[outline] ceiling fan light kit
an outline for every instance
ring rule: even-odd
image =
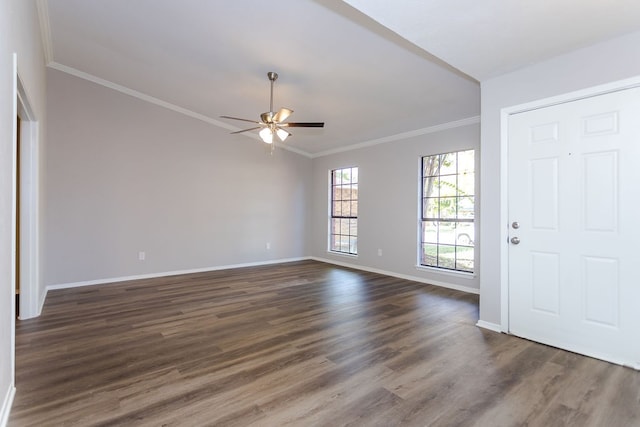
[[[274,72],[268,72],[267,75],[270,81],[270,107],[268,112],[265,112],[260,115],[260,121],[245,119],[229,116],[219,116],[223,118],[248,122],[258,125],[254,127],[238,131],[232,132],[232,134],[236,134],[260,129],[258,134],[264,143],[271,145],[271,149],[273,152],[274,142],[274,135],[283,143],[292,134],[284,128],[287,127],[324,127],[324,122],[284,122],[294,111],[285,107],[276,112],[273,111],[273,92],[274,82],[278,79],[278,74]]]

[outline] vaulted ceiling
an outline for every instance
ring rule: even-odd
[[[325,121],[325,129],[292,129],[294,136],[284,143],[295,151],[312,156],[360,144],[391,140],[402,134],[416,134],[455,122],[473,122],[480,113],[480,81],[583,46],[640,29],[640,3],[636,0],[479,0],[282,0],[267,2],[256,0],[213,1],[200,0],[39,0],[49,65],[191,114],[232,132],[243,128],[242,123],[218,118],[223,114],[255,120],[269,108],[269,70],[280,74],[275,86],[274,108],[287,107],[295,111],[290,121]],[[257,138],[254,132],[228,138]]]

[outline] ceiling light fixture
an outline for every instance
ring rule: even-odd
[[[273,95],[274,81],[278,78],[278,74],[270,71],[267,75],[270,81],[270,108],[268,112],[265,112],[260,115],[260,121],[251,120],[228,116],[220,116],[224,118],[243,121],[253,123],[259,126],[238,131],[231,133],[234,134],[260,129],[259,135],[263,142],[270,145],[273,151],[274,139],[275,135],[282,143],[292,134],[284,128],[287,127],[324,127],[324,122],[284,122],[294,111],[287,108],[282,108],[277,112],[273,112]]]

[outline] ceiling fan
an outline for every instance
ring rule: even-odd
[[[258,125],[254,127],[234,132],[231,134],[236,134],[261,129],[258,134],[264,142],[268,144],[273,144],[275,135],[284,142],[286,138],[292,135],[286,128],[293,127],[324,127],[324,122],[284,122],[294,111],[287,108],[282,108],[278,111],[274,113],[273,104],[273,92],[274,82],[278,79],[278,74],[274,72],[268,72],[267,75],[270,81],[270,110],[261,114],[259,121],[228,116],[219,116],[223,118],[249,122]]]

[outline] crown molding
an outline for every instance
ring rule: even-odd
[[[47,66],[51,68],[97,84],[150,103],[207,123],[233,132],[240,129],[210,117],[179,106],[143,93],[62,64],[50,60]],[[311,159],[354,150],[391,142],[398,141],[417,136],[438,132],[449,129],[480,123],[480,116],[475,116],[467,118],[401,133],[380,138],[313,154],[284,144],[276,144],[277,147]],[[262,142],[258,135],[248,133],[243,136]],[[47,0],[37,0],[42,3]]]
[[[37,0],[36,4],[37,8],[43,51],[46,65],[50,64],[53,60],[53,49],[51,32],[49,14],[48,4],[47,0]]]
[[[457,120],[415,130],[401,133],[384,137],[347,146],[328,150],[314,154],[310,157],[315,158],[360,149],[386,143],[398,141],[414,137],[446,130],[480,123],[480,116],[474,116],[468,118]]]
[[[173,111],[184,115],[230,131],[236,131],[240,129],[236,127],[210,117],[146,94],[101,78],[96,76],[56,62],[52,61],[47,64],[48,67],[102,86],[136,98],[141,100]],[[276,144],[276,147],[301,155],[308,158],[312,157],[310,153],[294,148],[284,144]],[[242,135],[262,143],[262,140],[255,134],[246,133]]]

